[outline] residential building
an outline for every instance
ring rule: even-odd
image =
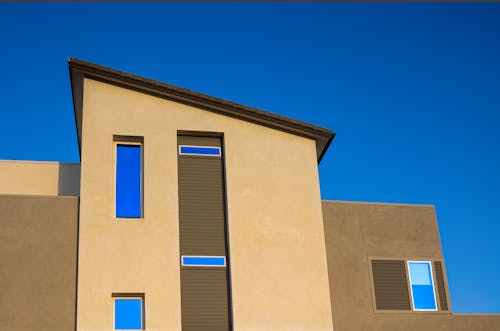
[[[419,330],[423,328],[446,330],[500,330],[499,316],[459,316],[452,314],[445,268],[433,206],[398,205],[321,201],[317,166],[335,136],[330,130],[235,103],[72,58],[69,65],[81,164],[41,162],[0,161],[0,211],[1,215],[0,270],[0,320],[6,330],[212,330]]]

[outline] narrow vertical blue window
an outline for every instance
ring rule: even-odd
[[[114,330],[143,330],[143,303],[142,299],[121,299],[117,298],[114,300],[115,306],[115,319]]]
[[[136,145],[118,144],[116,151],[116,217],[123,218],[140,218],[142,213],[141,180],[141,145]]]
[[[409,261],[408,264],[411,288],[414,310],[437,310],[437,307],[431,267],[431,263],[427,261]]]

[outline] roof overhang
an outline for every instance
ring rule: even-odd
[[[314,140],[316,144],[318,164],[328,148],[336,134],[330,130],[304,122],[243,105],[186,89],[120,71],[77,59],[69,58],[69,67],[71,84],[75,118],[79,146],[81,150],[81,140],[83,101],[83,84],[84,78],[92,79],[115,85],[195,107],[227,116],[254,123]]]

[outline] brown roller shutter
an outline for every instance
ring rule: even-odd
[[[182,312],[182,329],[185,331],[199,331],[197,330],[214,331],[229,330],[228,314],[227,312],[228,306],[227,289],[226,268],[209,268],[183,267],[181,272],[182,282],[181,292],[182,300],[181,306]]]
[[[411,310],[409,296],[405,262],[401,260],[371,260],[375,297],[377,310]]]
[[[441,310],[448,310],[448,305],[445,286],[441,261],[434,261],[434,266],[436,281],[437,288],[438,292],[440,307]]]
[[[226,256],[226,267],[203,267],[181,266],[181,302],[182,330],[187,331],[222,331],[230,329],[229,308],[228,264],[226,244],[226,231],[224,187],[223,152],[221,156],[187,155],[179,153],[178,158],[179,219],[180,233],[180,250],[181,256]],[[212,137],[178,136],[178,145],[221,147],[221,139]]]
[[[181,255],[192,255],[225,256],[225,248],[224,209],[223,203],[222,168],[221,158],[211,157],[179,156],[179,195],[180,233]]]

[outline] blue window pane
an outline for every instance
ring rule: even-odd
[[[116,217],[131,218],[141,218],[141,146],[137,145],[119,145],[117,147],[116,174]]]
[[[192,146],[180,146],[180,154],[204,155],[219,156],[220,154],[220,148],[216,147],[212,147]]]
[[[414,309],[419,310],[425,310],[429,309],[434,310],[436,309],[436,305],[434,297],[434,290],[432,285],[412,285],[412,291],[413,297]]]
[[[115,299],[115,330],[142,330],[142,299]]]
[[[430,269],[430,265],[426,262],[410,262],[410,272],[411,284],[414,285],[432,285],[431,278]]]
[[[409,262],[408,264],[409,268],[410,282],[412,290],[413,300],[413,305],[415,310],[437,310],[433,283],[432,279],[431,266],[430,262]]]
[[[225,257],[210,257],[188,256],[183,256],[182,259],[182,265],[187,266],[225,266]]]

